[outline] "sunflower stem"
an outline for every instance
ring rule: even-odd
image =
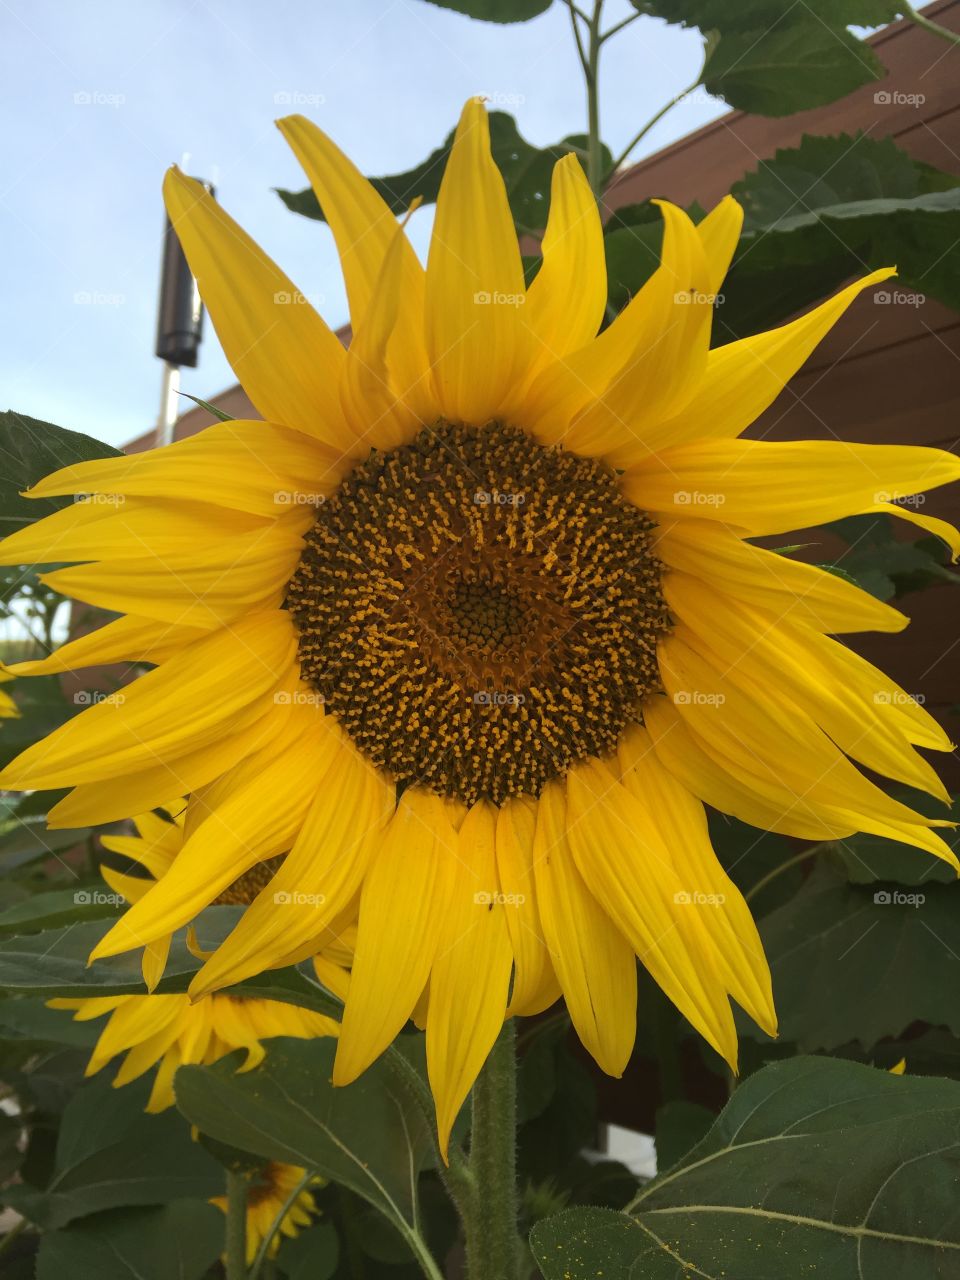
[[[470,1169],[475,1185],[473,1203],[465,1221],[468,1280],[518,1280],[522,1245],[518,1233],[518,1205],[516,1159],[516,1034],[513,1020],[507,1020],[473,1088]]]
[[[227,1205],[226,1234],[226,1280],[247,1280],[246,1250],[247,1181],[243,1174],[228,1169],[226,1177]]]

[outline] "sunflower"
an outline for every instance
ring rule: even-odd
[[[86,1021],[110,1014],[84,1072],[93,1076],[119,1054],[126,1055],[112,1083],[117,1088],[136,1080],[156,1065],[158,1069],[146,1110],[157,1113],[174,1104],[173,1077],[178,1067],[187,1064],[210,1065],[235,1050],[244,1049],[248,1055],[240,1070],[249,1071],[262,1061],[267,1051],[260,1041],[277,1036],[307,1039],[338,1034],[339,1024],[327,1016],[280,1001],[215,994],[194,1001],[185,993],[58,999],[48,1001],[49,1007],[74,1011],[74,1021]]]
[[[227,421],[164,450],[69,466],[38,483],[31,496],[111,493],[117,504],[77,503],[10,537],[3,550],[9,561],[81,562],[43,576],[54,589],[124,615],[61,650],[44,669],[124,659],[157,663],[116,705],[98,704],[23,753],[0,777],[4,787],[74,787],[50,814],[55,825],[98,823],[188,792],[187,838],[172,870],[137,901],[93,952],[102,957],[155,941],[184,924],[252,867],[282,855],[278,870],[192,984],[196,995],[314,954],[321,938],[359,920],[334,1075],[340,1085],[357,1078],[414,1014],[423,1025],[442,1143],[506,1016],[537,1013],[562,995],[581,1038],[605,1072],[622,1074],[635,1038],[637,956],[693,1026],[734,1066],[738,1055],[731,997],[771,1035],[776,1029],[768,968],[749,909],[710,848],[704,802],[762,828],[816,841],[871,831],[954,861],[930,820],[881,791],[857,765],[946,798],[937,776],[915,748],[950,749],[940,726],[883,674],[832,637],[858,629],[899,631],[908,619],[844,579],[761,547],[753,540],[861,512],[893,512],[960,548],[958,532],[896,499],[960,478],[960,461],[938,449],[741,439],[859,292],[894,273],[878,270],[786,326],[710,350],[712,305],[740,233],[742,209],[727,197],[698,224],[664,201],[661,265],[600,336],[606,298],[601,219],[576,157],[555,165],[541,267],[529,288],[481,100],[465,106],[440,188],[426,269],[378,193],[323,133],[297,115],[279,125],[309,175],[340,250],[354,335],[347,351],[295,287],[198,184],[172,169],[165,180],[166,203],[228,357],[264,421]]]
[[[270,1238],[266,1256],[272,1258],[278,1254],[282,1236],[297,1237],[301,1228],[311,1225],[312,1215],[317,1212],[313,1197],[305,1184],[306,1170],[300,1167],[271,1161],[250,1174],[247,1193],[246,1236],[246,1260],[248,1265],[253,1263],[264,1240]],[[227,1197],[214,1197],[210,1202],[227,1213]],[[288,1206],[274,1234],[274,1224],[289,1202]],[[322,1179],[314,1178],[314,1184],[322,1183]]]

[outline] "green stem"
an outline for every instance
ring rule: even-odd
[[[227,1200],[226,1246],[226,1280],[247,1280],[246,1249],[247,1179],[241,1174],[228,1169],[226,1178]]]
[[[835,842],[825,841],[813,845],[786,860],[774,868],[753,885],[744,895],[745,901],[749,903],[755,897],[769,884],[783,873],[793,867],[818,855],[833,846]]]
[[[960,34],[942,26],[934,22],[915,10],[907,1],[903,8],[903,16],[920,28],[954,45],[960,45]]]
[[[602,156],[599,119],[599,59],[601,46],[600,21],[603,0],[595,0],[594,8],[589,25],[589,40],[586,71],[588,116],[588,179],[592,190],[599,203],[603,188]]]
[[[700,83],[699,78],[664,104],[644,125],[615,159],[609,171],[603,177],[604,186],[613,177],[635,148],[640,142],[667,113],[697,87]]]
[[[281,1227],[284,1220],[300,1193],[307,1188],[316,1176],[314,1172],[308,1170],[290,1193],[277,1214],[268,1232],[262,1241],[251,1268],[247,1280],[257,1280],[265,1264],[271,1243]]]
[[[516,1034],[513,1020],[509,1020],[504,1026],[474,1086],[472,1098],[472,1121],[470,1155],[470,1168],[477,1192],[465,1221],[468,1280],[518,1280],[521,1254],[517,1225],[518,1203],[516,1161]]]

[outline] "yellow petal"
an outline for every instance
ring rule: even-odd
[[[201,186],[174,168],[167,172],[163,186],[166,206],[224,350],[240,382],[264,419],[306,432],[339,452],[349,452],[357,446],[342,421],[336,391],[345,353],[338,339],[288,278]]]
[[[540,362],[561,357],[586,345],[596,336],[604,315],[607,297],[607,286],[602,227],[596,201],[577,156],[570,154],[559,160],[553,169],[549,215],[542,243],[542,263],[529,289],[521,320],[534,331],[536,347],[535,358]]]
[[[618,753],[623,786],[642,806],[649,820],[662,831],[664,845],[681,880],[686,898],[677,904],[696,917],[714,944],[714,963],[727,991],[771,1037],[777,1034],[770,973],[759,934],[743,896],[720,864],[712,847],[703,805],[660,763],[646,729],[638,725],[625,734]]]
[[[310,505],[332,492],[348,466],[339,451],[324,447],[311,436],[258,420],[233,420],[211,425],[198,434],[165,447],[120,457],[89,460],[60,469],[37,483],[24,496],[37,498],[78,493],[153,497],[180,500],[185,497],[262,516],[275,516],[291,505]]]
[[[496,807],[482,800],[471,808],[458,834],[454,882],[441,929],[438,948],[431,972],[426,1037],[428,1075],[436,1103],[438,1135],[442,1154],[446,1158],[449,1136],[460,1109],[502,1027],[506,1010],[512,955],[505,914],[511,909],[499,901],[495,857]]]
[[[960,458],[940,449],[914,446],[857,445],[839,441],[772,441],[732,439],[703,441],[666,450],[637,464],[623,477],[622,488],[627,497],[643,510],[719,522],[754,536],[801,529],[857,513],[879,509],[878,504],[919,493],[960,479]],[[904,515],[905,509],[897,508],[890,513]],[[951,545],[960,545],[954,531]]]
[[[91,960],[143,946],[187,924],[247,870],[292,846],[313,795],[312,786],[331,764],[337,742],[321,712],[310,716],[310,708],[294,707],[280,740],[266,750],[252,754],[200,796],[193,796],[190,803],[202,806],[202,818],[185,842],[173,868],[122,916],[91,953]]]
[[[289,694],[281,688],[266,702],[262,713],[248,724],[232,725],[229,731],[207,745],[133,772],[76,787],[48,813],[48,825],[52,828],[66,828],[117,821],[150,805],[163,805],[172,792],[188,793],[203,787],[230,769],[246,756],[276,737],[288,716],[289,704],[281,700]]]
[[[746,542],[717,523],[686,518],[665,522],[656,532],[656,556],[666,565],[706,581],[733,598],[833,634],[866,630],[900,632],[909,621],[906,615],[834,573]]]
[[[735,1069],[737,1058],[737,1039],[727,993],[718,980],[715,949],[696,912],[687,912],[681,896],[690,890],[681,882],[666,850],[659,823],[647,809],[597,762],[575,767],[567,774],[568,838],[576,864],[597,899],[659,985],[688,1020]]]
[[[377,294],[379,280],[388,252],[398,230],[397,220],[377,191],[327,135],[302,115],[293,115],[277,121],[277,125],[305,171],[334,236],[345,280],[353,329],[358,330]],[[404,287],[423,288],[423,270],[405,236],[400,251],[402,265],[400,275]]]
[[[355,330],[348,354],[340,391],[343,410],[354,431],[374,448],[392,448],[411,439],[419,425],[418,414],[404,400],[392,381],[387,359],[389,341],[401,317],[404,282],[403,277],[404,251],[410,248],[403,231],[395,225],[392,243],[388,248],[378,280],[378,290]]]
[[[18,789],[46,789],[115,777],[202,747],[221,737],[231,727],[249,723],[262,713],[261,699],[275,687],[294,661],[297,640],[288,613],[263,613],[238,621],[230,632],[215,633],[133,683],[112,699],[92,706],[17,757],[2,773],[2,786]]]
[[[895,731],[883,717],[874,690],[869,697],[857,696],[830,661],[835,644],[816,633],[791,626],[787,618],[779,619],[742,603],[733,607],[724,594],[683,573],[673,572],[664,577],[664,594],[671,612],[694,634],[700,651],[712,655],[720,669],[738,668],[747,680],[781,691],[784,702],[792,702],[800,714],[807,713],[846,754],[871,769],[933,795],[949,804],[949,795],[930,765],[914,752],[906,736]],[[899,690],[900,698],[906,702],[907,694]]]
[[[847,287],[810,312],[789,324],[715,348],[709,354],[704,374],[688,403],[671,417],[666,418],[612,457],[616,465],[625,468],[643,460],[650,452],[691,441],[736,437],[769,406],[860,292],[894,275],[895,268],[884,268]]]
[[[427,269],[425,304],[426,347],[443,416],[451,420],[481,425],[497,415],[518,376],[528,365],[529,332],[518,314],[525,303],[525,287],[518,243],[503,181],[490,152],[488,118],[480,98],[474,98],[464,106],[439,193]]]
[[[812,841],[834,840],[851,835],[857,830],[854,820],[842,821],[834,814],[825,814],[821,808],[814,811],[807,799],[791,791],[780,779],[754,773],[739,766],[692,731],[682,718],[676,705],[665,696],[650,698],[644,705],[644,720],[656,753],[666,769],[692,793],[721,812],[730,814],[753,826]]]
[[[707,260],[698,234],[687,214],[668,202],[659,201],[665,221],[661,265],[633,300],[593,345],[591,357],[596,369],[586,376],[586,386],[603,385],[594,401],[586,405],[561,437],[566,448],[593,456],[610,453],[644,434],[648,425],[675,411],[690,398],[705,367],[713,308]]]
[[[404,793],[366,875],[361,896],[356,949],[334,1068],[334,1084],[349,1084],[392,1042],[412,1013],[428,979],[451,890],[456,840],[440,799],[432,793],[411,787]]]
[[[561,994],[552,966],[538,911],[533,856],[536,821],[536,805],[524,799],[507,800],[500,808],[497,821],[496,840],[497,867],[515,968],[509,1013],[531,1015],[549,1007]]]
[[[138,558],[92,562],[40,575],[42,582],[57,591],[96,606],[140,615],[180,626],[214,630],[229,622],[233,625],[249,613],[279,608],[303,550],[302,531],[312,517],[298,514],[267,527],[205,546],[200,542],[192,552],[161,553],[152,548],[143,548],[151,553]]]
[[[713,294],[718,293],[731,263],[743,225],[743,209],[732,196],[727,195],[697,224],[696,231],[702,245],[707,262],[709,291]]]
[[[679,625],[673,634],[659,644],[659,664],[664,686],[686,722],[707,742],[741,768],[785,785],[794,796],[793,805],[802,813],[806,806],[831,821],[852,821],[856,829],[914,844],[954,864],[956,860],[942,840],[926,828],[947,825],[943,820],[928,819],[890,798],[861,774],[803,710],[785,702],[779,688],[747,677],[710,657],[686,628]]]
[[[182,648],[200,639],[207,633],[199,628],[180,627],[152,619],[129,616],[122,616],[63,645],[46,658],[13,664],[9,669],[18,676],[37,676],[76,670],[93,665],[105,665],[121,661],[160,663]]]
[[[538,899],[544,934],[573,1024],[582,1042],[605,1072],[620,1077],[629,1059],[635,1041],[637,986],[634,950],[588,888],[574,862],[567,840],[565,802],[561,783],[550,782],[538,798],[534,861]]]
[[[278,871],[245,912],[238,924],[191,983],[193,997],[233,983],[287,960],[288,956],[319,936],[337,917],[358,892],[370,857],[393,810],[393,787],[364,759],[331,720],[331,731],[340,740],[324,778],[316,777],[313,798],[291,850]]]

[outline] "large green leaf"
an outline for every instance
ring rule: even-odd
[[[157,1207],[125,1209],[97,1213],[62,1230],[46,1232],[42,1234],[36,1264],[36,1280],[155,1280],[201,1280],[223,1249],[225,1216],[215,1207],[202,1201],[182,1199]]]
[[[238,1074],[236,1069],[241,1059],[235,1054],[211,1066],[184,1066],[175,1077],[176,1104],[188,1119],[213,1138],[269,1159],[303,1166],[353,1190],[386,1215],[406,1235],[413,1228],[418,1173],[432,1162],[433,1146],[426,1119],[392,1071],[388,1060],[381,1059],[350,1086],[334,1089],[331,1080],[336,1043],[326,1038],[312,1041],[275,1038],[265,1061],[254,1071]]]
[[[514,218],[520,227],[536,231],[545,227],[552,171],[557,160],[572,151],[583,151],[587,140],[581,135],[573,135],[548,148],[535,148],[522,137],[512,116],[502,111],[490,111],[489,116],[492,153],[504,179]],[[394,213],[403,213],[417,195],[427,204],[436,200],[454,136],[452,131],[441,146],[431,153],[423,163],[402,173],[369,179]],[[312,190],[308,188],[297,193],[278,189],[278,194],[290,210],[323,221],[322,210]],[[611,153],[603,148],[602,165],[607,169],[612,163]]]
[[[912,885],[876,882],[853,885],[827,862],[821,862],[793,899],[758,923],[772,971],[781,1035],[806,1050],[833,1049],[853,1041],[868,1049],[885,1036],[896,1036],[916,1020],[947,1027],[960,1036],[960,886],[935,883]]]
[[[110,891],[100,882],[89,883],[79,883],[74,887],[39,893],[0,911],[0,934],[24,934],[54,928],[75,921],[85,921],[104,918],[116,920],[122,904],[120,896]],[[74,834],[74,839],[58,847],[70,847],[88,833],[82,832]],[[53,831],[52,836],[63,834]],[[5,842],[0,840],[0,850]]]
[[[24,1185],[4,1190],[2,1198],[42,1228],[56,1228],[81,1216],[120,1206],[160,1204],[182,1197],[208,1197],[222,1190],[223,1172],[210,1155],[191,1139],[189,1128],[174,1109],[155,1116],[144,1113],[150,1083],[140,1080],[116,1090],[101,1076],[78,1090],[65,1109],[58,1137],[54,1174],[48,1186],[41,1189]]]
[[[427,0],[438,7],[445,8],[475,19],[502,24],[525,22],[546,11],[553,0]]]
[[[798,1058],[764,1068],[739,1087],[707,1136],[674,1167],[641,1190],[628,1214],[594,1209],[571,1209],[534,1227],[530,1245],[547,1280],[683,1280],[694,1275],[748,1280],[806,1280],[813,1275],[832,1280],[946,1280],[960,1273],[960,1085],[952,1081],[894,1076],[859,1064],[823,1058]]]
[[[866,83],[881,79],[885,69],[869,47],[844,29],[831,28],[816,19],[793,22],[788,17],[769,27],[724,33],[710,51],[701,80],[709,93],[724,99],[731,107],[766,116],[783,116],[832,102]]]
[[[121,451],[81,433],[74,432],[13,411],[0,412],[0,535],[5,535],[69,503],[69,498],[30,500],[20,497],[20,493],[46,475],[62,467],[93,458],[119,455]]]
[[[849,278],[879,267],[897,265],[900,276],[876,293],[876,300],[889,306],[917,306],[927,295],[960,310],[960,266],[951,250],[960,236],[960,180],[913,159],[891,139],[858,134],[827,137],[805,136],[797,148],[779,150],[731,188],[745,209],[745,226],[730,275],[723,285],[724,303],[719,316],[724,339],[767,327],[814,303]]]
[[[846,517],[823,526],[838,534],[848,545],[838,565],[823,565],[829,569],[838,569],[880,600],[888,601],[911,592],[942,583],[960,585],[960,577],[949,566],[950,550],[940,538],[934,536],[905,541],[897,539],[894,518],[885,514]]]

